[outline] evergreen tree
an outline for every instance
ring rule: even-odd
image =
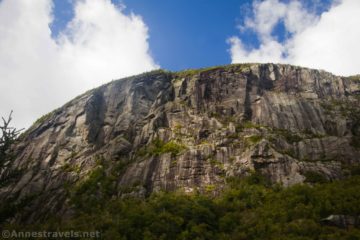
[[[3,116],[2,119],[3,123],[0,126],[0,166],[1,166],[9,160],[9,153],[11,146],[15,141],[22,130],[23,129],[18,130],[14,127],[9,126],[12,119],[12,115],[13,111],[11,111],[7,119],[6,120]]]

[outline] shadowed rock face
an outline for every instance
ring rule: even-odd
[[[314,174],[328,180],[343,178],[351,165],[359,164],[360,131],[359,106],[360,82],[355,79],[339,77],[323,71],[313,70],[287,65],[261,64],[246,65],[232,65],[223,67],[174,73],[156,71],[112,82],[83,94],[33,125],[14,148],[15,160],[4,167],[0,174],[3,179],[14,171],[22,172],[0,186],[0,199],[18,202],[30,198],[28,215],[23,212],[21,217],[29,221],[55,213],[61,214],[68,213],[71,205],[68,200],[72,188],[87,180],[95,169],[103,168],[104,178],[111,176],[114,197],[126,194],[146,195],[154,191],[165,190],[182,190],[186,192],[220,190],[228,177],[246,175],[256,170],[272,181],[286,186],[310,180]]]

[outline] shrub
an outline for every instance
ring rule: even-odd
[[[277,135],[279,135],[285,138],[285,140],[289,143],[294,143],[299,142],[303,140],[303,138],[296,133],[294,133],[286,129],[274,129],[273,132]]]
[[[145,146],[142,148],[138,150],[137,155],[140,156],[153,156],[160,155],[166,153],[171,153],[172,156],[175,156],[187,148],[184,144],[180,144],[174,141],[170,141],[166,143],[159,139],[155,139],[149,146]]]
[[[312,171],[306,171],[304,175],[306,179],[305,181],[309,183],[324,183],[328,181],[326,177],[322,174],[318,172]]]
[[[251,144],[255,144],[261,141],[263,137],[260,135],[253,135],[246,138],[246,140]]]

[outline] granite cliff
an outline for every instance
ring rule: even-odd
[[[87,92],[40,119],[22,135],[12,150],[13,159],[1,167],[0,200],[19,211],[11,218],[15,221],[32,221],[42,219],[53,214],[64,216],[72,215],[73,199],[85,192],[91,193],[84,201],[106,194],[112,197],[122,197],[127,195],[146,196],[155,191],[171,191],[219,193],[229,177],[241,177],[257,171],[272,182],[286,186],[319,180],[329,181],[348,177],[351,167],[360,163],[360,81],[358,77],[345,77],[335,76],[327,72],[288,65],[268,64],[242,64],[172,73],[160,70],[114,81]]]

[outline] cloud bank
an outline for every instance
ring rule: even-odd
[[[14,124],[18,127],[29,127],[31,123],[43,114],[52,110],[79,94],[87,90],[114,79],[154,69],[158,67],[149,53],[148,36],[148,29],[140,16],[133,14],[126,15],[121,6],[116,6],[109,0],[82,0],[74,1],[74,17],[56,39],[51,38],[51,30],[49,26],[53,21],[53,5],[52,0],[1,0],[0,6],[0,116],[6,116],[12,108],[14,112]]]
[[[266,0],[261,2],[255,1],[252,7],[252,12],[253,16],[246,19],[244,25],[239,26],[241,32],[247,31],[251,31],[255,33],[259,40],[260,44],[257,48],[249,48],[239,37],[235,36],[228,39],[231,57],[233,63],[250,62],[269,62],[288,63],[313,68],[323,69],[341,75],[351,75],[360,73],[360,61],[358,60],[360,55],[360,0],[350,0],[334,1],[330,9],[318,16],[312,11],[304,7],[300,1],[293,0],[286,3],[278,0]],[[285,39],[280,41],[276,33],[276,28],[279,24],[283,24],[285,31]]]

